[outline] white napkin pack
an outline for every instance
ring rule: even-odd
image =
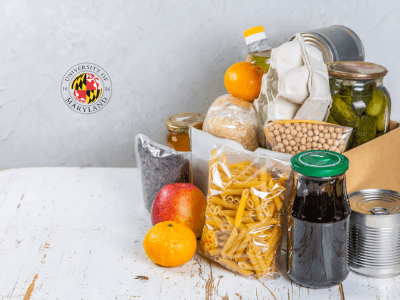
[[[278,48],[272,49],[270,63],[270,68],[267,74],[263,75],[261,91],[259,98],[254,103],[258,120],[260,141],[262,146],[267,147],[264,132],[264,123],[285,119],[312,120],[325,121],[329,114],[329,109],[332,102],[329,85],[329,76],[320,50],[311,45],[305,44],[301,35],[296,33],[295,39],[282,45]]]

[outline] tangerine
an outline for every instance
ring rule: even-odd
[[[189,261],[194,255],[196,250],[197,244],[196,236],[192,230],[184,225],[171,221],[164,221],[166,222],[161,222],[152,227],[147,233],[144,239],[143,246],[146,253],[150,260],[151,260],[155,263],[165,267],[174,267],[179,266]]]
[[[247,101],[252,101],[259,96],[261,88],[262,78],[263,74],[266,73],[264,69],[249,62],[239,62],[229,67],[225,74],[224,79],[225,86],[228,92],[233,96],[240,99]]]

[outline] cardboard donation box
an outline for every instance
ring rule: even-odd
[[[344,153],[349,160],[349,169],[346,174],[346,178],[347,190],[349,194],[358,190],[378,188],[381,189],[388,189],[400,192],[400,131],[399,122],[391,121],[389,132],[373,140]]]
[[[388,189],[400,192],[400,128],[398,122],[391,121],[390,127],[390,131],[382,136],[346,152],[342,153],[350,160],[349,168],[346,174],[346,182],[348,194],[364,189]],[[248,152],[240,144],[233,141],[216,137],[206,132],[194,128],[190,128],[190,134],[192,157],[193,184],[200,188],[205,195],[207,194],[208,168],[208,164],[212,149],[214,145],[219,144],[239,150],[244,152]],[[292,155],[268,150],[263,148],[257,148],[254,152],[270,155],[277,158],[284,159],[289,161]]]

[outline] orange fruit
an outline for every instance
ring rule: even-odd
[[[184,225],[171,221],[167,221],[165,222],[161,222],[152,227],[147,233],[144,239],[143,246],[146,253],[150,260],[151,260],[155,263],[165,267],[174,267],[179,266],[189,261],[194,255],[196,250],[197,244],[196,236],[192,230]]]
[[[229,67],[225,74],[224,79],[225,86],[228,92],[233,96],[240,99],[247,101],[252,101],[259,96],[261,88],[262,76],[266,71],[260,67],[253,64],[249,62],[239,62]]]

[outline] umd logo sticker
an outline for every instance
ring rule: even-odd
[[[105,70],[95,64],[83,63],[75,66],[68,70],[62,79],[61,90],[62,97],[69,108],[79,113],[86,114],[94,113],[104,108],[108,103],[111,97],[112,87],[111,80]]]

